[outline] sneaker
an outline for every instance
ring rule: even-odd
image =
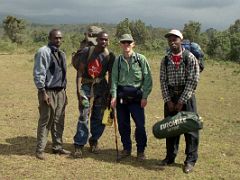
[[[175,161],[174,160],[170,160],[167,158],[164,159],[158,163],[156,164],[160,166],[165,166],[170,165],[175,163]]]
[[[99,149],[97,144],[93,144],[95,145],[90,145],[90,152],[96,154],[100,153],[99,152]]]
[[[52,150],[53,154],[66,155],[70,155],[71,153],[71,152],[64,149],[62,149],[56,150],[54,149]]]
[[[140,162],[144,161],[146,158],[145,154],[143,153],[145,152],[138,152],[137,155],[137,160]]]
[[[83,148],[81,147],[75,147],[75,152],[74,150],[73,157],[76,158],[82,158],[83,154]]]
[[[187,164],[184,164],[183,168],[183,172],[188,174],[189,173],[193,171],[194,165],[189,163],[185,163]]]
[[[36,152],[35,156],[36,154],[36,158],[40,159],[41,160],[45,160],[45,157],[43,152]]]
[[[126,158],[130,156],[131,156],[131,151],[127,150],[122,150],[118,159],[119,160]]]

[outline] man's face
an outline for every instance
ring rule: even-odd
[[[62,33],[59,31],[56,31],[52,32],[49,38],[50,43],[55,46],[58,47],[60,47],[62,40]]]
[[[170,48],[173,52],[177,52],[181,50],[181,44],[182,40],[177,36],[173,35],[171,35],[167,38],[168,40],[168,44]]]
[[[109,39],[108,38],[108,34],[104,33],[103,33],[98,36],[96,42],[97,40],[97,46],[103,48],[107,47]]]
[[[128,53],[132,51],[134,46],[135,46],[135,45],[133,41],[121,41],[120,43],[121,49],[122,47],[123,52]]]

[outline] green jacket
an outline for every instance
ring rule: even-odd
[[[152,79],[150,67],[148,62],[147,61],[145,56],[134,52],[131,57],[129,61],[126,60],[123,55],[120,55],[114,62],[112,70],[112,75],[111,82],[112,80],[111,90],[111,94],[113,98],[117,98],[117,87],[118,85],[123,86],[127,86],[141,87],[141,88],[143,92],[143,99],[147,99],[147,98],[150,93],[152,89]],[[137,56],[139,60],[139,62],[138,63]]]

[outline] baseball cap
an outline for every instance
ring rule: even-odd
[[[182,34],[179,30],[173,29],[171,30],[166,34],[165,35],[166,39],[167,38],[172,35],[174,35],[178,37],[182,40],[183,39],[183,35]]]
[[[96,26],[89,26],[86,32],[85,31],[87,41],[90,42],[94,43],[93,44],[93,45],[97,45],[97,41],[96,41],[98,33],[104,30],[100,27]]]
[[[131,34],[123,34],[122,36],[121,34],[120,41],[120,42],[125,41],[129,41],[133,42],[134,40]]]

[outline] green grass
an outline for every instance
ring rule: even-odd
[[[36,140],[36,132],[38,117],[38,109],[37,92],[33,82],[32,74],[33,62],[33,55],[0,55],[0,80],[1,84],[0,101],[0,179],[115,179],[240,179],[240,174],[239,170],[240,164],[240,146],[238,142],[240,138],[240,121],[239,117],[240,103],[240,81],[239,64],[208,61],[205,70],[201,75],[201,79],[197,91],[197,101],[199,114],[203,117],[204,123],[204,128],[200,133],[199,158],[193,173],[187,175],[182,172],[181,166],[185,158],[184,151],[185,147],[184,138],[181,138],[179,153],[176,160],[176,165],[160,169],[155,164],[165,156],[165,140],[158,140],[153,137],[151,129],[154,123],[163,118],[163,101],[160,93],[159,76],[159,60],[149,60],[152,68],[154,83],[154,87],[148,101],[148,105],[146,109],[146,125],[148,136],[148,146],[146,150],[147,158],[146,162],[142,163],[136,162],[136,151],[135,142],[132,133],[133,145],[133,156],[126,160],[116,164],[116,157],[114,135],[114,131],[113,127],[107,127],[99,143],[101,149],[101,153],[97,155],[91,154],[88,151],[89,145],[86,146],[83,159],[74,159],[62,156],[51,154],[51,139],[49,135],[49,142],[46,149],[46,161],[37,160],[34,155]],[[64,147],[69,150],[73,151],[73,137],[75,133],[78,115],[77,102],[75,91],[75,69],[69,65],[68,68],[68,86],[67,91],[69,102],[66,112],[66,121],[64,135]]]

